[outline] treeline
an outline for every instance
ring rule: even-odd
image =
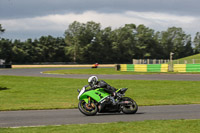
[[[191,35],[186,34],[181,28],[173,27],[168,28],[166,31],[157,32],[143,25],[127,24],[122,27],[115,29],[108,27],[102,28],[100,23],[96,23],[92,21],[86,23],[82,23],[75,21],[67,27],[64,33],[64,37],[43,36],[38,39],[33,40],[28,38],[26,41],[15,40],[11,40],[3,38],[0,39],[0,59],[5,59],[8,64],[9,62],[16,63],[23,63],[46,62],[65,62],[88,63],[131,63],[133,59],[143,59],[147,58],[152,59],[169,59],[170,52],[174,53],[174,58],[179,58],[187,56],[198,53],[200,53],[200,34],[198,31],[192,41]],[[3,33],[4,29],[0,26],[0,32]]]

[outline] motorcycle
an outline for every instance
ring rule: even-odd
[[[137,112],[138,108],[138,106],[136,102],[132,99],[128,97],[124,97],[126,92],[128,88],[124,88],[118,89],[116,91],[117,98],[115,100],[115,104],[113,104],[112,98],[109,93],[105,92],[103,88],[98,88],[94,90],[90,89],[87,90],[88,85],[86,86],[84,86],[80,91],[79,89],[77,90],[79,94],[78,97],[79,102],[78,107],[79,111],[85,115],[88,116],[92,116],[97,114],[97,112],[100,113],[116,113],[116,112],[120,113],[121,111],[126,114],[134,114]]]

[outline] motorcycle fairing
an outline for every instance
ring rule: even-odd
[[[104,99],[109,96],[109,93],[108,93],[103,90],[103,88],[98,88],[98,89],[87,91],[82,94],[79,98],[79,100],[84,100],[87,104],[88,102],[88,97],[90,97],[96,101],[96,102],[100,102]]]

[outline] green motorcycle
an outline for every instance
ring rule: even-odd
[[[86,86],[84,86],[80,91],[79,89],[77,90],[79,93],[78,97],[79,101],[78,107],[81,113],[88,116],[96,115],[98,111],[98,113],[114,113],[118,112],[120,113],[121,111],[126,114],[134,114],[137,112],[138,108],[138,106],[136,102],[132,99],[128,97],[124,97],[126,92],[128,88],[123,88],[119,89],[116,91],[117,97],[115,100],[115,104],[114,105],[111,99],[112,99],[109,93],[105,92],[103,88],[98,88],[94,90],[90,89],[87,90],[88,85]]]

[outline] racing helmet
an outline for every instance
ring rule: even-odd
[[[96,76],[92,76],[88,78],[88,82],[90,86],[90,87],[94,87],[95,84],[96,86],[98,79]]]

